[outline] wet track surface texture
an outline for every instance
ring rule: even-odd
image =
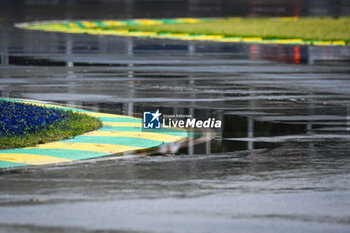
[[[204,120],[210,117],[223,120],[223,126],[212,141],[180,150],[176,156],[128,156],[113,160],[31,169],[19,172],[5,172],[0,177],[0,232],[11,232],[151,232],[348,232],[350,227],[350,107],[350,47],[332,47],[231,44],[126,38],[107,36],[75,35],[18,30],[13,27],[13,23],[26,21],[71,18],[175,17],[192,16],[204,16],[206,12],[205,4],[198,6],[187,4],[183,11],[176,13],[140,11],[136,2],[132,9],[126,4],[113,14],[97,12],[88,15],[85,10],[76,13],[74,4],[61,16],[50,8],[29,6],[17,8],[10,4],[2,9],[1,40],[0,91],[1,97],[12,97],[51,101],[103,112],[140,116],[143,111],[159,109],[163,114],[188,114]],[[313,1],[298,1],[308,6],[307,10],[293,6],[281,7],[278,15],[288,15],[289,8],[306,15],[325,14],[348,14],[350,6],[324,8]],[[268,15],[268,7],[245,8],[243,15]],[[225,5],[210,11],[215,16],[233,13],[224,11]],[[14,16],[20,11],[22,16]],[[138,1],[147,5],[147,1]]]

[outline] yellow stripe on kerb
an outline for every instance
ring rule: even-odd
[[[48,149],[64,149],[77,150],[81,150],[99,152],[103,152],[107,154],[113,154],[122,152],[126,151],[130,151],[139,149],[143,149],[144,148],[130,146],[120,145],[107,144],[87,143],[75,143],[55,142],[51,142],[53,143],[42,144],[31,148]]]
[[[147,19],[135,19],[137,20],[133,20],[133,22],[139,23],[143,25],[159,25],[164,24],[160,21],[153,20]]]
[[[333,41],[332,44],[335,45],[345,45],[345,41]]]
[[[221,38],[220,41],[225,42],[239,42],[243,39],[241,38]]]
[[[128,35],[131,36],[153,36],[158,34],[155,32],[129,32]]]
[[[247,42],[253,42],[260,41],[263,39],[259,37],[248,37],[246,38],[242,38],[242,41]]]
[[[18,163],[23,163],[33,165],[40,165],[54,163],[69,162],[73,160],[61,158],[48,156],[42,155],[29,154],[15,153],[0,153],[0,161],[4,161]]]
[[[199,19],[191,18],[177,18],[178,23],[179,22],[188,23],[198,23],[201,21]]]
[[[187,33],[172,33],[168,35],[163,36],[166,37],[185,37],[190,35]]]
[[[131,137],[147,139],[151,140],[167,142],[171,142],[178,141],[184,138],[185,137],[179,136],[169,135],[150,132],[145,132],[139,131],[141,132],[133,131],[94,131],[84,134],[84,136],[102,136],[121,137]]]
[[[85,26],[86,27],[91,27],[89,28],[94,27],[98,26],[97,25],[96,23],[87,21],[81,21],[81,24]]]
[[[111,20],[105,20],[101,22],[104,24],[106,24],[110,26],[123,26],[128,25],[124,22]]]
[[[68,23],[68,26],[74,28],[81,28],[79,26],[74,23],[70,22],[72,23]]]
[[[94,117],[113,117],[120,118],[118,117],[127,118],[131,118],[135,119],[135,117],[128,116],[115,114],[102,113],[94,112],[84,112],[84,114]]]

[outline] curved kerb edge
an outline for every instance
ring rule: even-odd
[[[267,39],[260,37],[231,37],[219,34],[215,35],[207,34],[199,35],[184,33],[160,33],[149,31],[140,31],[118,30],[100,30],[102,26],[144,25],[165,24],[184,23],[193,24],[214,19],[215,18],[175,18],[173,19],[141,19],[119,20],[100,20],[96,21],[86,20],[61,20],[43,21],[20,23],[15,24],[15,27],[22,29],[46,31],[68,33],[80,33],[98,35],[105,35],[135,37],[139,37],[159,39],[172,39],[179,40],[202,41],[230,43],[240,43],[263,44],[307,45],[324,46],[342,46],[346,45],[346,42],[342,40],[306,40],[299,38],[281,38]],[[38,25],[42,28],[37,28]]]
[[[5,171],[32,168],[33,165],[40,166],[49,166],[54,165],[87,162],[95,161],[96,159],[103,160],[117,159],[121,157],[120,155],[142,155],[155,154],[160,152],[171,153],[171,146],[178,148],[194,145],[198,143],[202,143],[206,140],[210,140],[215,137],[215,133],[210,131],[202,132],[199,134],[184,129],[172,128],[161,130],[156,129],[144,131],[142,128],[142,119],[129,116],[97,112],[68,107],[51,103],[31,100],[17,99],[8,99],[0,98],[1,100],[14,101],[32,104],[52,108],[59,108],[83,113],[101,119],[103,126],[99,129],[68,139],[41,144],[31,147],[12,149],[0,150],[0,171]],[[197,138],[196,135],[202,135]]]

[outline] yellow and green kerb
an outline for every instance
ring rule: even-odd
[[[118,29],[118,27],[128,26],[147,25],[179,24],[193,24],[215,20],[214,18],[176,18],[172,19],[144,19],[122,20],[101,20],[89,21],[85,20],[73,21],[59,21],[37,22],[16,24],[17,27],[25,29],[45,31],[56,32],[101,35],[127,36],[166,39],[186,40],[197,41],[207,41],[233,43],[244,43],[267,44],[282,44],[305,45],[309,45],[326,46],[330,45],[335,46],[342,45],[346,45],[346,42],[342,40],[308,40],[296,38],[272,38],[274,39],[259,37],[229,36],[217,34],[201,34],[179,33],[165,33],[149,31],[139,31],[123,29]],[[294,17],[283,17],[278,20],[298,20]],[[241,18],[237,18],[238,21]]]
[[[41,165],[62,163],[67,162],[71,162],[96,158],[127,153],[145,151],[155,149],[166,143],[172,143],[186,140],[190,136],[190,132],[182,129],[169,128],[165,129],[143,129],[142,124],[142,119],[129,116],[96,112],[72,108],[41,102],[24,100],[8,99],[3,99],[9,101],[18,101],[24,103],[28,103],[53,108],[57,108],[69,110],[76,112],[80,112],[98,118],[102,121],[103,125],[100,129],[83,134],[70,139],[40,144],[34,147],[0,150],[0,169],[10,168],[34,165]]]

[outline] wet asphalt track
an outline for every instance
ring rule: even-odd
[[[320,47],[232,44],[213,44],[205,42],[185,42],[123,38],[22,31],[12,28],[13,21],[2,23],[1,39],[0,93],[2,97],[16,97],[58,102],[98,111],[139,116],[145,110],[159,109],[166,114],[189,114],[202,119],[212,117],[223,120],[224,125],[211,142],[183,149],[175,156],[132,156],[112,160],[27,170],[23,172],[3,173],[0,177],[0,232],[7,232],[246,232],[348,232],[350,225],[350,139],[349,135],[350,97],[350,47]],[[34,20],[29,13],[21,20]]]

